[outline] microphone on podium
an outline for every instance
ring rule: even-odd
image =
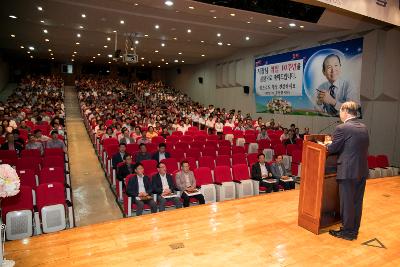
[[[321,134],[322,132],[336,124],[340,123],[342,121],[339,120],[338,120],[334,121],[334,122],[329,124],[329,125],[318,132],[318,134]]]

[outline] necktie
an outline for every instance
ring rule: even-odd
[[[329,104],[324,104],[326,112],[330,114],[331,115],[337,115],[337,111],[333,105]],[[331,85],[329,88],[329,93],[331,97],[335,99],[335,90],[336,86],[335,85]]]

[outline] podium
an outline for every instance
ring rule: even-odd
[[[340,206],[337,182],[336,183],[337,156],[327,156],[326,146],[316,143],[325,141],[325,135],[306,135],[304,139],[302,154],[302,165],[300,187],[300,192],[298,214],[298,225],[310,231],[315,234],[319,234],[322,228],[339,223],[340,221]]]

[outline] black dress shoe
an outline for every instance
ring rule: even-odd
[[[351,241],[357,239],[357,236],[355,235],[349,234],[345,232],[342,230],[329,230],[329,234],[335,237],[340,238]]]

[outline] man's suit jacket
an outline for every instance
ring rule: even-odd
[[[288,176],[288,174],[283,163],[278,164],[276,162],[271,165],[271,169],[272,175],[274,179],[280,179],[281,177],[282,176]],[[280,174],[279,167],[278,167],[280,165],[282,170],[282,174],[281,176]]]
[[[185,175],[184,177],[183,171],[178,171],[180,172],[176,173],[175,179],[176,181],[176,185],[179,190],[182,191],[186,190],[187,186],[186,185]],[[190,184],[192,187],[196,187],[196,181],[194,175],[195,174],[191,171],[188,172],[189,176]]]
[[[159,152],[157,152],[153,154],[152,159],[157,160],[155,161],[159,162]],[[165,158],[170,158],[170,156],[169,152],[165,152]]]
[[[143,160],[147,160],[151,159],[151,154],[147,152],[144,154],[140,152],[139,152],[136,154],[136,158],[135,159],[136,163],[140,163]]]
[[[139,188],[137,176],[136,175],[130,179],[128,183],[126,191],[128,195],[129,196],[133,197],[137,197],[139,194]],[[148,177],[147,176],[143,176],[143,181],[146,193],[150,195],[152,194],[152,186],[150,181]]]
[[[333,134],[332,143],[327,148],[329,154],[338,154],[337,165],[337,179],[356,179],[362,177],[367,177],[369,172],[367,159],[368,155],[369,138],[368,131],[365,125],[355,118],[349,120],[342,124],[337,126]]]
[[[123,164],[122,166],[118,167],[117,178],[118,180],[123,181],[128,175],[133,174],[134,174],[135,170],[135,165],[133,164],[131,164],[131,168],[132,172],[129,172],[127,164]]]
[[[253,164],[251,171],[251,178],[257,180],[262,180],[262,177],[260,164],[261,163],[257,162]],[[271,173],[271,170],[270,166],[266,163],[265,164],[266,168],[268,172],[268,174]]]
[[[112,164],[113,168],[115,168],[116,169],[118,164],[124,161],[125,160],[121,157],[121,153],[119,152],[115,153],[112,157]]]
[[[161,177],[159,173],[156,173],[152,178],[152,183],[153,193],[160,195],[163,191],[163,187]],[[173,193],[177,189],[172,177],[170,174],[166,174],[166,178],[168,183],[169,188]]]

